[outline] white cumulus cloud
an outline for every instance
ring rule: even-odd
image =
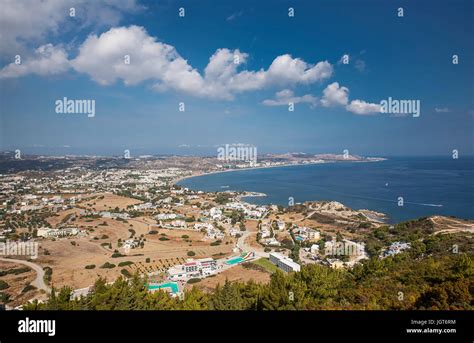
[[[276,93],[275,99],[265,99],[262,103],[267,106],[281,106],[286,105],[286,106],[290,103],[296,104],[297,103],[309,103],[313,107],[317,105],[317,98],[310,94],[308,94],[301,96],[295,96],[292,90],[286,89]]]
[[[338,82],[333,82],[325,88],[323,92],[323,96],[321,100],[321,104],[326,107],[336,106],[341,105],[345,105],[348,103],[349,89],[346,87],[340,86]]]
[[[257,90],[278,85],[287,86],[301,84],[309,84],[329,78],[333,71],[332,65],[326,61],[321,61],[314,65],[309,64],[298,58],[294,58],[287,54],[276,57],[267,70],[261,69],[256,71],[246,70],[238,71],[248,60],[248,55],[237,50],[219,49],[211,56],[203,74],[189,64],[176,50],[173,46],[159,42],[148,34],[143,27],[132,26],[114,28],[98,36],[94,35],[89,36],[79,49],[79,55],[71,62],[76,71],[89,74],[92,79],[101,84],[107,85],[121,79],[126,84],[132,85],[147,80],[154,80],[153,88],[160,91],[171,89],[188,93],[195,96],[225,99],[232,99],[236,93]],[[130,64],[124,64],[124,55],[130,55]]]
[[[64,72],[70,68],[70,65],[66,51],[61,47],[56,47],[51,44],[46,44],[35,50],[34,56],[23,61],[19,64],[11,63],[0,70],[0,78],[9,78],[20,77],[29,74],[35,74],[43,76],[56,74]]]
[[[135,0],[108,0],[104,1],[90,0],[44,0],[40,1],[28,0],[2,0],[0,7],[0,46],[2,46],[2,55],[13,56],[18,53],[25,51],[24,44],[29,43],[41,44],[48,34],[55,34],[69,30],[79,29],[90,26],[94,27],[99,26],[117,25],[122,18],[124,12],[131,13],[138,11],[142,8]],[[70,17],[70,8],[75,8],[75,17]]]
[[[360,115],[367,115],[371,114],[380,113],[381,109],[381,108],[380,104],[370,103],[365,102],[364,100],[360,100],[356,99],[357,100],[352,100],[351,103],[346,106],[346,109],[350,112]]]
[[[67,53],[64,48],[46,44],[37,49],[36,54],[27,58],[25,63],[19,66],[11,64],[0,70],[0,77],[20,77],[31,73],[46,75],[63,72],[72,67],[76,72],[88,74],[91,79],[102,85],[110,85],[120,81],[127,85],[134,85],[147,81],[151,83],[152,88],[158,91],[171,90],[205,98],[232,100],[239,93],[275,87],[293,87],[299,85],[307,85],[326,80],[333,75],[333,67],[327,60],[312,64],[286,54],[277,56],[266,69],[250,70],[244,68],[249,56],[241,50],[219,49],[210,57],[207,65],[202,73],[181,56],[173,46],[159,41],[154,37],[150,36],[143,27],[133,25],[128,27],[115,27],[99,35],[91,34],[79,45],[77,56],[69,61],[67,57]],[[313,103],[314,99],[309,95],[302,97],[295,97],[296,101]],[[327,102],[336,100],[328,97]]]

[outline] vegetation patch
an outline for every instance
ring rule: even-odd
[[[111,269],[116,267],[116,265],[108,262],[104,263],[100,268],[105,269]]]
[[[2,290],[6,289],[10,287],[8,283],[6,281],[2,280],[0,280],[0,290]]]
[[[270,273],[274,273],[279,268],[268,260],[270,259],[264,258],[260,258],[260,259],[253,261],[250,263],[249,264],[261,267],[266,271]]]

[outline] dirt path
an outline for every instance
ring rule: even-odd
[[[436,217],[430,218],[432,222],[436,225],[442,225],[447,228],[438,231],[433,234],[435,235],[444,233],[448,233],[465,232],[474,233],[474,225],[470,223],[467,223],[463,221],[451,218],[434,216]]]
[[[37,275],[35,280],[31,282],[31,285],[35,286],[36,288],[41,289],[47,292],[48,293],[50,293],[50,288],[44,281],[44,271],[42,267],[34,263],[22,260],[6,258],[0,258],[1,261],[9,262],[13,262],[25,265],[29,267],[35,271]]]

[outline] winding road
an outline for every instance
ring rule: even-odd
[[[252,232],[247,231],[243,231],[245,232],[239,237],[235,246],[243,252],[254,252],[256,257],[267,257],[268,259],[269,254],[262,251],[257,250],[257,249],[252,247],[245,242]]]
[[[22,264],[34,270],[37,274],[36,279],[31,282],[31,285],[35,286],[37,289],[41,289],[47,292],[48,293],[50,293],[50,288],[44,281],[44,274],[45,274],[43,269],[40,265],[30,262],[23,260],[14,259],[6,258],[0,258],[0,261],[8,262],[12,262]]]

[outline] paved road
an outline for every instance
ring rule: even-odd
[[[252,232],[246,231],[244,231],[241,237],[239,237],[237,241],[236,246],[238,248],[243,252],[254,252],[257,258],[258,257],[267,257],[268,259],[269,254],[257,249],[252,247],[245,242],[245,241],[251,233]]]
[[[14,259],[6,258],[0,258],[0,261],[11,262],[13,262],[25,265],[31,268],[35,271],[37,275],[36,279],[31,282],[31,285],[35,286],[36,288],[45,290],[48,293],[50,293],[50,288],[44,281],[44,274],[45,274],[43,269],[40,265],[30,262],[23,260]]]

